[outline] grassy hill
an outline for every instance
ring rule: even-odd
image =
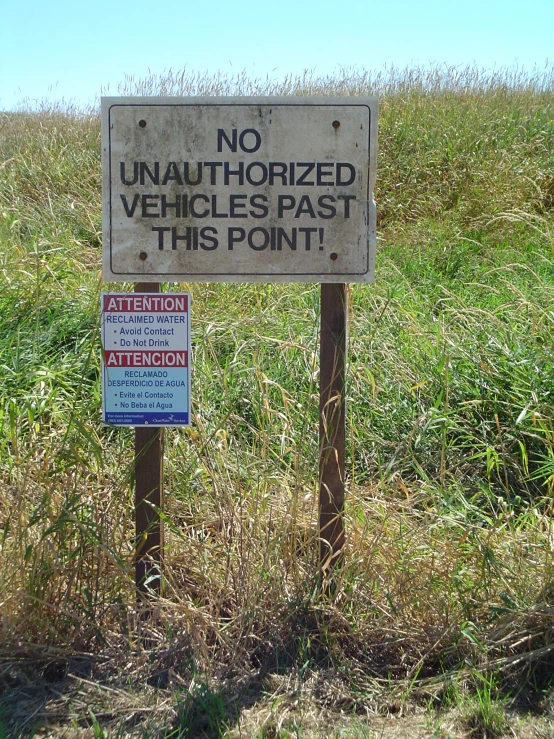
[[[310,76],[275,81],[173,74],[124,82],[121,94],[380,94],[377,281],[372,286],[352,286],[349,322],[347,553],[336,594],[326,599],[317,592],[317,426],[319,289],[311,285],[186,284],[165,289],[189,289],[193,296],[193,426],[165,432],[166,583],[155,619],[140,619],[133,588],[132,429],[110,429],[100,423],[99,314],[101,235],[100,134],[98,111],[44,105],[0,116],[0,736],[27,736],[39,726],[68,737],[88,723],[95,736],[306,736],[374,736],[355,714],[423,712],[438,732],[449,709],[468,736],[502,735],[524,711],[547,712],[539,729],[545,732],[552,700],[554,584],[552,523],[554,466],[554,71],[450,69],[397,69],[381,75],[345,70],[342,76],[321,79]],[[349,733],[340,734],[339,710],[349,711]],[[329,711],[329,725],[318,730],[313,717]]]

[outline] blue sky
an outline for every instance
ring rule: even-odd
[[[462,3],[436,0],[198,0],[50,0],[5,0],[0,18],[0,109],[12,109],[23,99],[70,99],[82,104],[93,101],[103,89],[115,94],[126,73],[141,77],[151,71],[159,74],[168,69],[235,72],[245,69],[250,75],[279,77],[309,69],[322,74],[332,73],[343,65],[377,70],[389,65],[428,64],[432,62],[462,65],[472,63],[489,69],[517,64],[530,69],[554,58],[554,0],[466,0]]]

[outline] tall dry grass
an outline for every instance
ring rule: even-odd
[[[445,679],[490,670],[529,695],[544,695],[550,686],[553,592],[552,482],[554,478],[552,377],[554,135],[552,67],[537,71],[440,68],[371,72],[347,70],[326,79],[310,74],[281,81],[182,73],[124,81],[122,95],[239,94],[381,94],[378,202],[380,224],[377,281],[373,287],[352,287],[349,331],[347,553],[335,596],[323,599],[317,589],[317,417],[318,287],[298,285],[187,285],[193,294],[194,426],[166,433],[166,579],[154,620],[140,621],[133,586],[132,431],[106,428],[100,422],[98,307],[100,284],[100,140],[97,114],[53,107],[0,115],[0,258],[3,286],[0,298],[0,470],[0,681],[12,688],[1,699],[21,724],[19,696],[29,674],[37,676],[53,663],[71,671],[77,659],[95,665],[90,673],[121,689],[125,669],[133,685],[159,677],[175,688],[198,674],[221,680],[291,670],[328,676],[320,701],[366,707],[387,691],[417,689],[440,700]]]

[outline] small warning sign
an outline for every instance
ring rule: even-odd
[[[190,295],[182,293],[162,294],[140,293],[102,293],[102,323],[103,420],[107,423],[122,426],[186,426],[190,424]]]

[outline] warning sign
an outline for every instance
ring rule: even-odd
[[[166,281],[265,281],[362,282],[373,280],[376,224],[373,192],[376,170],[377,134],[377,100],[373,98],[102,98],[103,195],[103,280]]]
[[[126,426],[185,426],[190,424],[190,298],[189,294],[103,293],[102,298],[102,339],[103,419],[110,424]]]

